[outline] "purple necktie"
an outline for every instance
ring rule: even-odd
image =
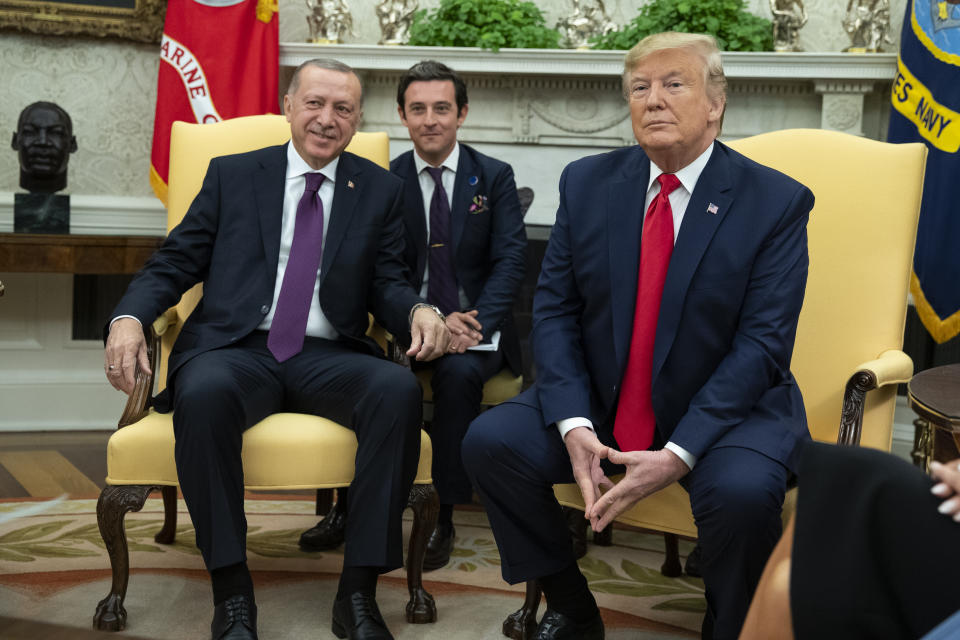
[[[321,173],[305,173],[306,186],[297,208],[293,238],[277,304],[266,344],[278,362],[284,362],[302,350],[308,317],[322,252],[323,228],[323,206],[317,192],[325,178]]]
[[[459,310],[459,300],[455,274],[453,269],[452,250],[450,243],[450,208],[448,198],[441,179],[443,168],[426,167],[436,184],[430,206],[429,266],[427,299],[429,303],[435,305],[445,314]]]

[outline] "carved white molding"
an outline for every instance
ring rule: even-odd
[[[395,47],[359,44],[321,45],[286,42],[280,44],[280,65],[294,67],[306,60],[318,57],[333,57],[361,71],[403,71],[421,60],[431,58],[440,60],[462,73],[481,73],[510,75],[619,77],[623,69],[624,51],[521,49],[502,49],[498,52],[462,47]],[[863,54],[801,52],[794,53],[753,52],[723,53],[724,70],[729,79],[751,78],[814,79],[860,79],[889,80],[895,75],[896,55],[891,53]]]

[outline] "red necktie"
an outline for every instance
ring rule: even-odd
[[[642,233],[637,295],[629,357],[621,389],[614,427],[614,436],[622,451],[647,450],[652,444],[656,421],[652,406],[651,388],[653,351],[659,310],[666,275],[674,244],[673,215],[668,196],[680,183],[675,174],[661,174],[657,179],[660,184],[660,191],[653,200],[645,215]]]

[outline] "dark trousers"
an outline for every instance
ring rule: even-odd
[[[555,573],[575,562],[569,530],[552,490],[552,484],[574,482],[569,459],[555,425],[545,425],[540,408],[510,401],[485,412],[472,423],[463,444],[463,461],[485,506],[500,551],[503,579],[513,584]],[[690,496],[702,552],[702,567],[708,607],[704,637],[736,639],[766,560],[781,534],[780,516],[788,472],[783,465],[753,450],[729,447],[709,450],[682,481]],[[530,392],[523,396],[529,400],[536,396]]]
[[[479,415],[484,383],[502,369],[503,357],[501,351],[491,352],[468,351],[462,354],[447,355],[428,363],[413,366],[432,369],[431,384],[434,409],[430,432],[433,450],[432,476],[441,504],[470,504],[473,495],[471,483],[465,472],[461,458],[461,444],[471,422]]]
[[[402,565],[401,516],[416,472],[419,455],[422,395],[414,375],[404,367],[328,340],[307,338],[302,352],[280,365],[266,347],[266,333],[256,332],[236,345],[203,353],[184,364],[176,374],[173,387],[173,418],[176,441],[175,454],[179,481],[196,533],[197,543],[209,571],[245,560],[246,528],[241,450],[243,432],[269,415],[282,411],[312,414],[328,418],[354,430],[358,441],[346,534],[344,566],[372,566],[387,571]]]

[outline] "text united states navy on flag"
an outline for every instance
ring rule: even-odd
[[[908,0],[902,34],[897,74],[892,85],[891,98],[892,109],[888,137],[889,142],[925,142],[929,149],[911,285],[911,291],[919,317],[930,334],[938,342],[945,342],[960,333],[960,8],[960,0]]]

